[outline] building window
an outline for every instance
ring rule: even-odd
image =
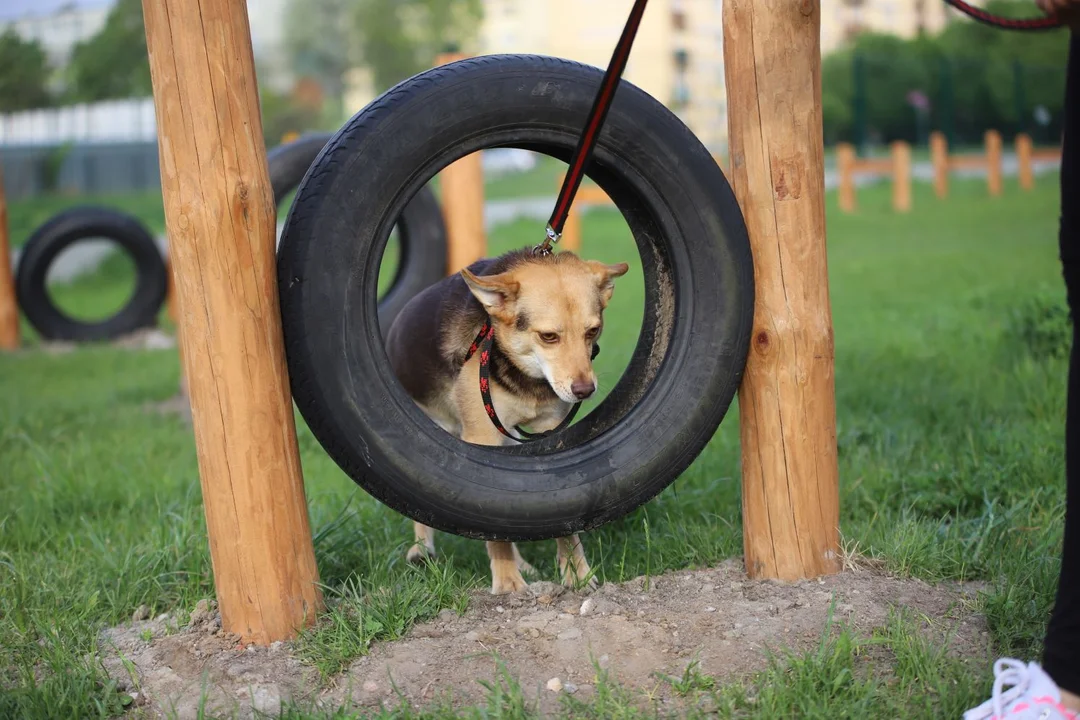
[[[688,54],[687,50],[683,48],[675,49],[674,58],[676,66],[680,71],[684,71],[688,65]]]

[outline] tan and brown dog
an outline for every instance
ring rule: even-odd
[[[592,366],[593,348],[603,329],[603,312],[612,297],[615,279],[629,271],[626,263],[611,265],[582,259],[570,252],[536,256],[527,248],[480,261],[420,292],[403,308],[388,333],[387,352],[396,375],[415,402],[440,427],[467,442],[484,445],[512,444],[495,426],[485,410],[478,383],[479,352],[466,361],[470,346],[489,317],[495,333],[489,360],[491,398],[498,417],[510,433],[518,425],[529,426],[534,433],[556,428],[576,403],[593,395],[598,382]],[[486,542],[491,565],[493,595],[519,591],[527,586],[521,574],[534,572],[512,542]],[[557,560],[564,585],[573,586],[591,575],[578,535],[557,539]],[[434,554],[434,529],[415,522],[415,543],[408,552],[409,561],[419,561]]]

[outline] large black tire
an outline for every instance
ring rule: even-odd
[[[404,209],[398,220],[398,243],[400,251],[396,273],[390,286],[379,301],[379,320],[384,339],[393,321],[407,302],[421,291],[443,278],[446,274],[447,236],[443,216],[438,202],[430,187],[422,187]],[[327,142],[333,135],[329,133],[308,133],[291,142],[280,145],[269,151],[267,157],[269,174],[276,206],[297,187]]]
[[[62,211],[35,230],[22,249],[16,273],[16,293],[20,308],[40,336],[46,340],[85,342],[108,341],[141,329],[155,326],[167,293],[167,272],[161,251],[149,231],[135,217],[109,208],[86,206],[79,206]],[[136,285],[128,302],[114,314],[100,321],[90,322],[72,318],[55,305],[46,288],[47,272],[59,254],[71,245],[87,239],[110,239],[133,259],[136,270]]]
[[[570,160],[603,75],[591,66],[547,57],[505,54],[465,60],[420,73],[380,96],[336,133],[299,188],[282,237],[278,266],[287,358],[295,402],[317,439],[342,469],[369,493],[404,515],[441,530],[473,538],[535,541],[590,529],[629,513],[668,486],[702,451],[727,412],[742,377],[751,336],[754,293],[752,258],[742,214],[726,179],[708,151],[676,116],[631,83],[621,83],[596,147],[588,174],[609,194],[626,219],[640,251],[645,284],[643,329],[627,370],[612,391],[589,415],[555,436],[514,447],[485,447],[463,443],[431,422],[405,393],[388,363],[376,322],[377,259],[399,212],[435,173],[460,157],[484,147],[519,147]]]

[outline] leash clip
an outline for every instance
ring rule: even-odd
[[[549,223],[546,228],[546,237],[544,241],[533,248],[533,254],[543,256],[552,254],[552,244],[558,243],[561,237],[561,233],[556,233]]]

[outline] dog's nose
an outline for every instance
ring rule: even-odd
[[[595,383],[591,381],[574,381],[571,386],[571,390],[574,396],[580,400],[584,400],[592,395],[596,388]]]

